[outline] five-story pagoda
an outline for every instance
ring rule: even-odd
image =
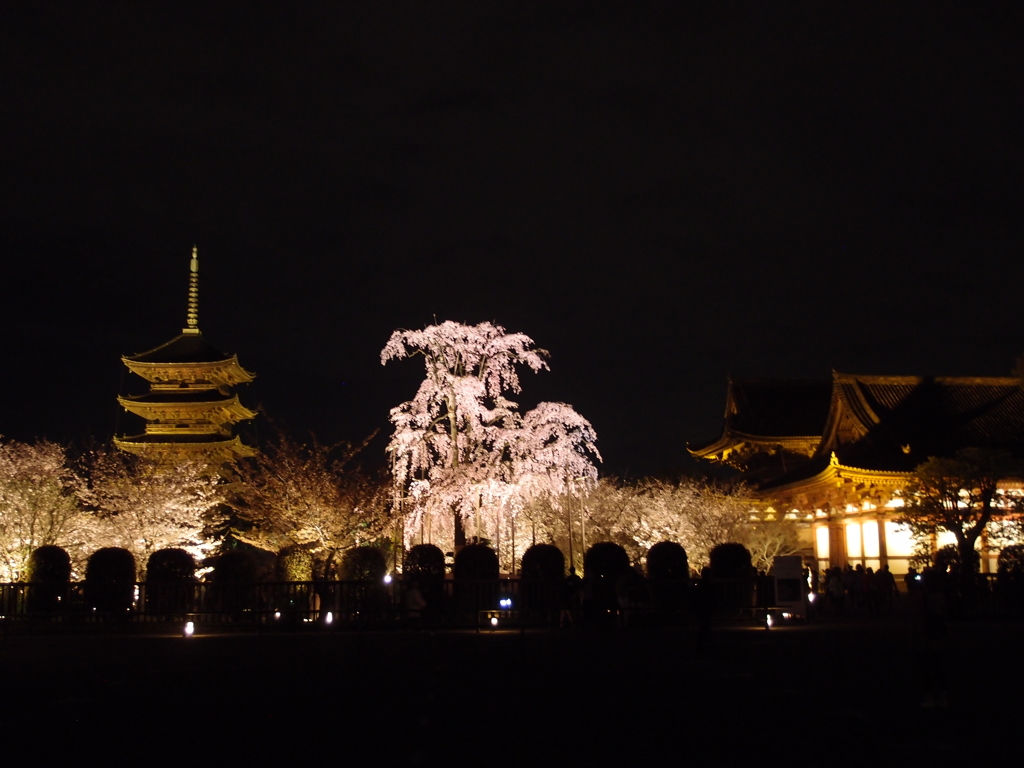
[[[149,382],[149,390],[146,394],[118,397],[119,404],[145,421],[144,434],[114,438],[116,446],[122,450],[169,464],[197,460],[219,465],[253,453],[234,433],[235,423],[253,418],[256,414],[241,404],[234,388],[252,381],[254,376],[239,365],[236,355],[227,355],[208,344],[202,337],[198,325],[198,251],[193,247],[191,263],[186,327],[173,339],[149,351],[122,359],[129,370]]]

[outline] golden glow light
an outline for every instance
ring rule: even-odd
[[[868,558],[875,558],[879,557],[880,550],[879,543],[879,529],[877,521],[866,521],[862,523],[864,556]]]
[[[862,556],[861,535],[861,526],[857,523],[852,523],[845,526],[847,549],[847,554],[852,558],[859,558]]]
[[[817,555],[819,559],[825,560],[829,559],[829,529],[824,526],[816,528],[815,536]]]

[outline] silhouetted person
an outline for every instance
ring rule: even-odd
[[[920,587],[915,589],[913,596],[914,622],[913,633],[914,647],[926,693],[921,705],[926,708],[946,708],[948,704],[945,681],[945,668],[947,664],[948,632],[947,619],[946,573],[930,567],[924,570]]]

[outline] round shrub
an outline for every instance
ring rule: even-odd
[[[453,569],[453,575],[456,580],[478,580],[497,579],[499,574],[499,565],[497,555],[493,549],[483,544],[472,544],[464,547],[456,554]]]
[[[51,584],[69,582],[71,574],[71,562],[69,554],[61,547],[50,545],[44,545],[34,550],[29,557],[25,580],[30,583],[46,583]]]
[[[191,554],[181,548],[166,548],[153,553],[147,560],[146,577],[147,582],[180,583],[187,583],[195,580],[196,563]]]
[[[650,578],[655,579],[684,580],[689,578],[689,566],[686,551],[680,544],[670,541],[664,541],[654,544],[649,550],[647,556],[647,573]]]
[[[710,551],[710,570],[714,585],[714,606],[727,611],[739,611],[753,605],[754,591],[753,570],[749,551],[741,544],[733,542],[718,545]]]
[[[455,581],[455,596],[460,610],[466,613],[489,609],[497,609],[499,605],[498,586],[499,566],[497,553],[485,544],[472,544],[463,547],[456,553],[453,568],[453,574]]]
[[[405,556],[403,566],[403,575],[421,577],[431,579],[442,579],[445,574],[445,561],[444,554],[440,548],[431,544],[420,544],[412,547]]]
[[[166,548],[153,553],[147,561],[145,596],[146,614],[180,614],[192,612],[195,594],[195,577],[196,563],[191,554],[180,548]]]
[[[531,614],[541,617],[545,617],[552,622],[557,621],[560,600],[565,589],[563,584],[566,574],[566,561],[560,549],[553,544],[535,544],[524,552],[521,562],[520,600],[524,609]]]
[[[522,556],[521,565],[521,578],[526,579],[551,580],[562,580],[566,575],[565,557],[559,548],[552,544],[535,544],[527,549]]]
[[[299,545],[293,545],[281,549],[278,554],[275,565],[275,580],[290,582],[304,582],[313,580],[313,560],[312,553],[306,548]]]
[[[134,556],[126,549],[115,547],[108,547],[95,551],[88,560],[85,577],[85,595],[88,605],[94,609],[120,615],[131,609],[134,599],[136,568]]]
[[[232,550],[223,553],[217,557],[210,577],[212,582],[228,584],[254,583],[256,579],[256,566],[255,559],[247,552],[243,550]]]
[[[710,552],[710,568],[715,579],[739,579],[751,576],[752,566],[751,555],[744,545],[733,542],[716,545]]]
[[[387,565],[383,554],[379,549],[369,546],[361,546],[348,550],[343,557],[341,567],[341,576],[343,580],[352,581],[361,581],[378,582],[382,581],[387,571]]]
[[[34,550],[30,555],[25,580],[31,584],[28,595],[28,608],[30,612],[49,612],[58,610],[67,604],[71,572],[71,563],[69,554],[59,546],[45,545]]]
[[[613,581],[631,568],[629,557],[624,548],[612,542],[600,542],[591,546],[584,555],[584,576],[591,578],[607,578]]]

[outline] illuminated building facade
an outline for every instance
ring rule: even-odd
[[[689,448],[693,456],[739,469],[766,514],[799,522],[820,567],[861,564],[876,569],[887,563],[895,574],[906,572],[915,545],[907,531],[895,522],[903,503],[902,494],[916,467],[934,456],[950,456],[965,447],[999,448],[1024,456],[1024,389],[1021,378],[860,376],[836,372],[831,382],[796,382],[753,380],[730,380],[724,429],[718,440]],[[996,553],[988,551],[983,539],[982,569],[994,570]],[[936,547],[955,542],[951,534],[939,534]],[[809,428],[819,425],[813,437]]]
[[[186,326],[178,336],[149,351],[122,359],[128,369],[148,383],[148,391],[139,395],[119,396],[118,401],[125,410],[142,418],[145,426],[142,435],[115,437],[115,444],[121,450],[155,459],[165,464],[176,464],[193,459],[219,465],[253,453],[235,433],[235,425],[257,415],[240,403],[236,388],[252,381],[254,376],[241,367],[235,355],[225,355],[204,340],[198,328],[198,252],[193,248],[191,264]]]

